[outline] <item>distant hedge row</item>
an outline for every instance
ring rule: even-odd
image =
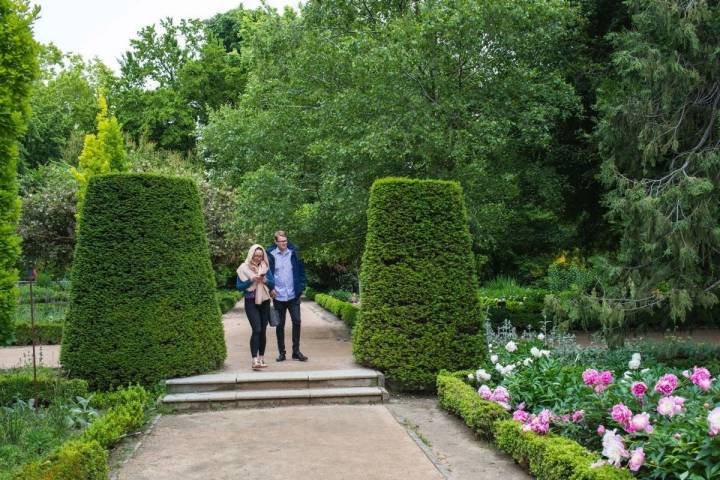
[[[197,187],[191,180],[144,174],[109,174],[92,177],[89,182],[78,232],[72,273],[71,292],[61,352],[61,364],[71,376],[85,378],[93,388],[104,389],[136,382],[149,386],[162,379],[205,372],[221,366],[226,355],[224,337]]]
[[[367,213],[368,227],[360,277],[362,310],[353,335],[353,351],[359,363],[382,370],[389,382],[401,388],[429,390],[434,387],[436,373],[442,369],[469,368],[480,363],[485,351],[483,314],[476,292],[477,287],[471,241],[462,190],[458,182],[388,178],[378,180],[372,185]]]
[[[353,328],[357,320],[360,309],[351,303],[342,301],[327,294],[318,294],[320,293],[314,295],[315,302],[335,315],[345,322],[349,328]]]

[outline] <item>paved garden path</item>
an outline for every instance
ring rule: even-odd
[[[251,409],[234,409],[162,416],[144,438],[129,459],[114,468],[112,478],[121,480],[235,479],[239,478],[286,479],[418,479],[482,479],[525,480],[530,478],[509,459],[486,444],[478,442],[464,425],[448,414],[437,409],[432,399],[401,399],[386,405],[312,405]],[[311,360],[307,362],[288,361],[276,363],[275,329],[269,328],[268,349],[269,371],[319,370],[359,368],[352,358],[349,332],[343,323],[313,302],[302,302],[302,350]],[[224,317],[228,355],[223,371],[250,371],[249,328],[241,303]],[[291,335],[288,321],[286,337]]]

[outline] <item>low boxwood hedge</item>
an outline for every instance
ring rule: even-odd
[[[44,369],[38,372],[38,385],[37,394],[39,403],[46,404],[57,398],[73,399],[77,396],[88,397],[88,385],[86,381],[81,379],[66,379]],[[8,406],[13,404],[17,398],[27,401],[28,399],[35,398],[36,393],[31,371],[23,371],[7,373],[0,376],[0,406]]]
[[[357,319],[360,309],[356,306],[348,302],[343,301],[326,294],[317,293],[314,297],[315,301],[321,306],[340,318],[352,329]]]
[[[224,289],[216,291],[216,297],[221,310],[223,314],[233,309],[240,298],[242,298],[242,293],[236,290],[227,290]]]
[[[36,322],[35,327],[35,334],[38,344],[45,344],[56,345],[62,342],[63,323],[59,322]],[[19,346],[28,345],[32,345],[33,332],[30,322],[20,322],[15,324],[15,340],[14,344]]]
[[[106,449],[112,446],[128,433],[138,429],[145,422],[145,410],[150,400],[150,396],[146,390],[140,386],[133,386],[112,392],[93,396],[91,403],[94,407],[106,409],[104,413],[85,429],[80,436],[63,444],[44,459],[21,466],[13,474],[13,480],[106,480],[108,476],[108,453]]]
[[[473,388],[462,380],[470,371],[451,373],[443,371],[437,377],[438,400],[441,407],[459,416],[479,436],[494,441],[499,448],[510,455],[539,480],[629,480],[635,477],[627,470],[622,470],[606,465],[596,468],[589,468],[599,457],[573,441],[553,434],[541,435],[528,431],[523,431],[520,423],[511,419],[510,414],[495,403],[481,399]]]

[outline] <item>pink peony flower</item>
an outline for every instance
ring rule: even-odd
[[[678,379],[675,375],[671,374],[665,374],[659,379],[654,388],[656,392],[666,396],[670,395],[676,388],[678,383]]]
[[[493,395],[492,391],[488,386],[483,384],[480,388],[479,387],[478,393],[481,398],[485,400],[491,400]]]
[[[647,390],[647,386],[645,383],[641,382],[634,382],[631,386],[631,391],[634,396],[638,398],[642,398],[645,394]]]
[[[629,423],[629,427],[627,430],[630,432],[639,432],[652,433],[653,429],[652,425],[650,423],[650,418],[648,413],[642,412],[644,413],[637,414],[633,416]]]
[[[643,464],[645,459],[644,451],[642,447],[638,447],[631,452],[630,458],[628,462],[628,467],[631,471],[635,472],[639,470]]]
[[[605,433],[606,430],[604,426],[603,425],[599,425],[597,429],[597,434],[601,436]]]
[[[505,387],[499,386],[493,391],[492,395],[491,400],[498,402],[503,402],[507,403],[509,401],[510,397],[509,393]]]
[[[598,377],[598,383],[603,384],[601,385],[609,386],[613,381],[613,376],[611,372],[609,371],[601,371]]]
[[[612,407],[611,414],[612,419],[619,423],[625,427],[629,424],[629,422],[633,415],[631,410],[622,403],[619,403]]]
[[[596,384],[598,376],[598,371],[593,369],[587,369],[583,372],[582,376],[583,380],[586,385],[592,385]]]
[[[625,447],[622,437],[616,433],[615,428],[614,430],[605,432],[602,442],[603,448],[602,453],[608,460],[612,464],[619,467],[623,458],[627,458],[629,454]]]
[[[552,415],[551,411],[547,409],[543,409],[537,416],[532,415],[523,426],[524,432],[529,430],[539,434],[545,434],[549,431],[550,419]]]
[[[518,420],[524,423],[527,421],[530,416],[528,413],[523,410],[516,410],[513,414],[513,420]]]
[[[657,410],[658,413],[664,416],[672,417],[675,415],[682,413],[683,407],[685,400],[684,398],[675,396],[670,396],[668,397],[663,397],[658,401]]]
[[[706,391],[710,389],[712,380],[712,377],[710,373],[706,368],[700,367],[694,367],[693,373],[690,377],[691,382],[699,386],[701,390]]]
[[[572,420],[573,422],[577,422],[581,420],[584,416],[585,413],[584,410],[576,410],[572,415]]]
[[[708,413],[707,419],[709,426],[709,432],[708,432],[710,436],[714,436],[720,433],[720,407],[716,407]]]
[[[677,432],[673,435],[674,439],[679,440],[681,439],[681,434],[678,432]]]

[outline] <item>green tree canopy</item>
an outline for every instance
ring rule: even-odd
[[[615,79],[604,84],[599,102],[602,119],[597,132],[604,157],[603,178],[610,191],[606,198],[610,218],[620,235],[618,258],[610,273],[610,288],[605,293],[606,304],[621,319],[623,313],[667,303],[674,318],[681,320],[692,306],[706,307],[717,303],[717,287],[720,283],[720,129],[718,122],[720,102],[720,64],[718,50],[720,34],[720,6],[717,1],[633,0],[628,2],[632,15],[632,29],[611,37],[617,50],[613,57]]]
[[[5,344],[12,339],[14,331],[15,283],[17,279],[16,262],[20,249],[20,243],[15,231],[20,208],[16,179],[17,174],[18,140],[24,131],[30,112],[29,100],[32,82],[38,74],[37,45],[32,36],[32,24],[38,13],[38,8],[31,8],[27,0],[0,0],[0,261],[0,345]]]

